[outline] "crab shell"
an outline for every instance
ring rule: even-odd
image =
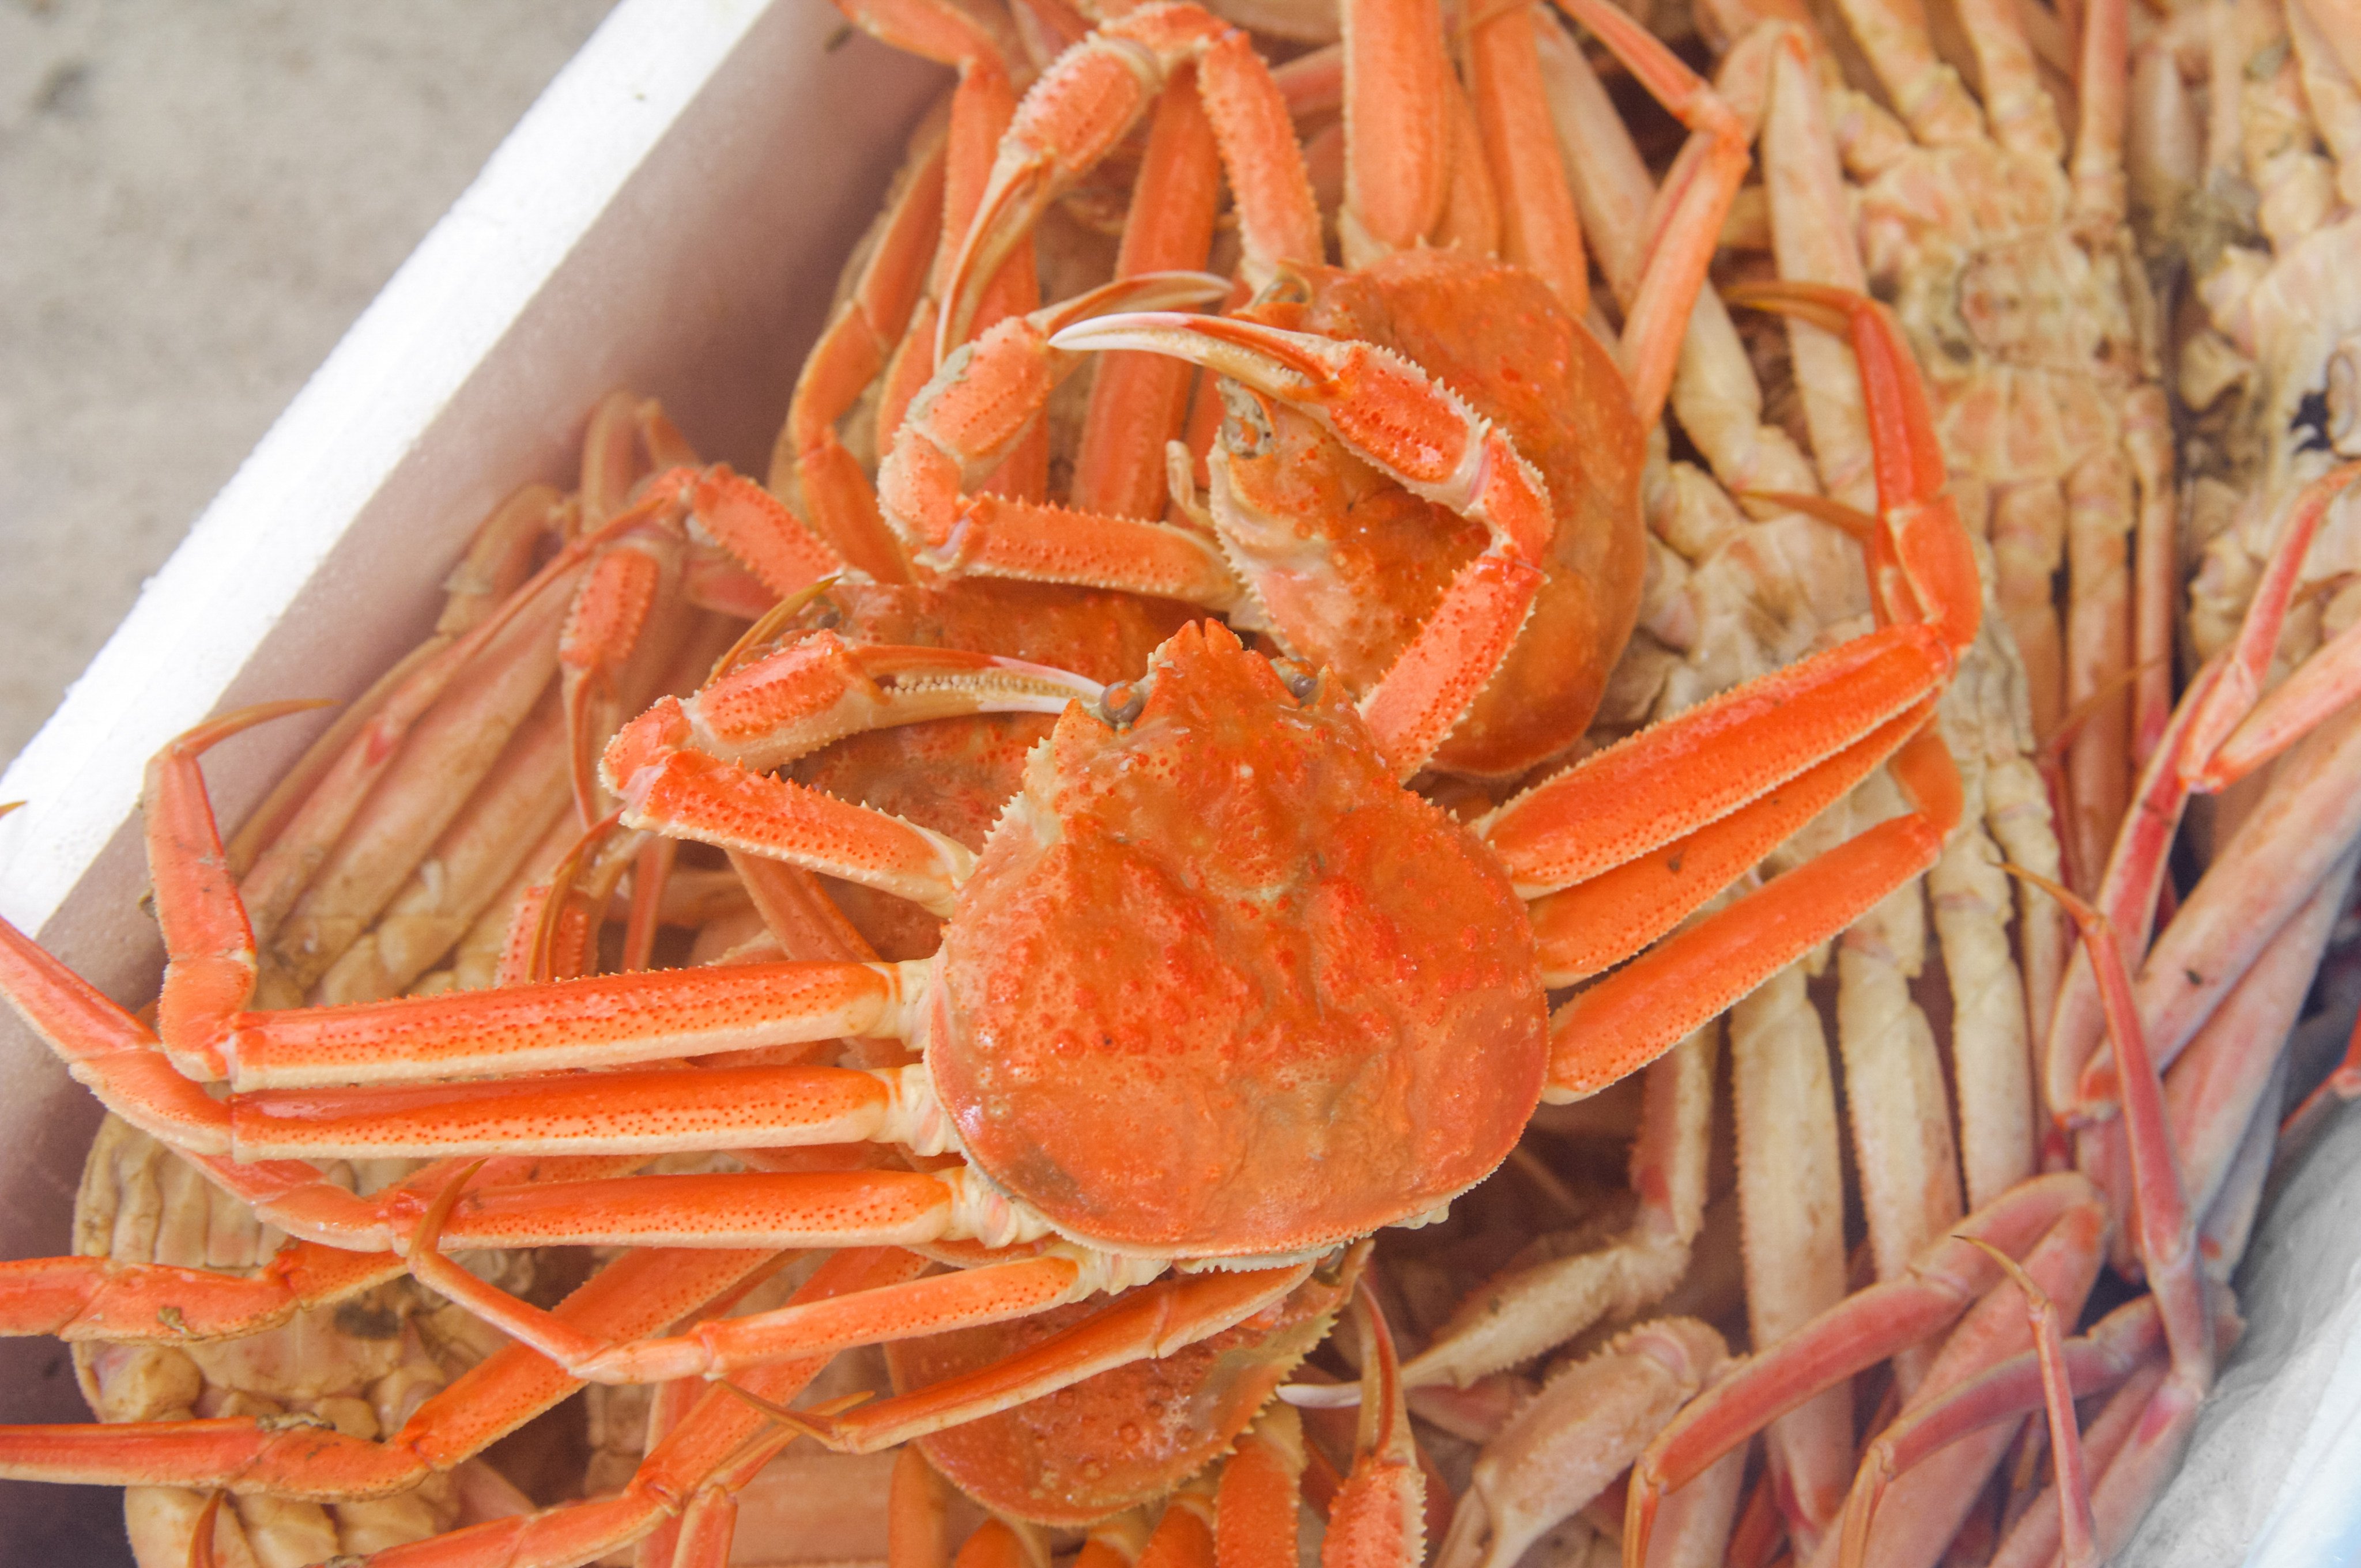
[[[1548,1029],[1529,918],[1495,859],[1452,819],[1394,782],[1352,707],[1323,679],[1301,698],[1224,627],[1186,627],[1156,653],[1137,717],[1121,727],[1073,705],[1028,760],[1026,784],[993,831],[945,935],[925,1048],[936,1088],[971,1161],[1071,1238],[1115,1252],[1159,1257],[1264,1258],[1307,1255],[1433,1211],[1489,1175],[1518,1140],[1543,1087]]]
[[[1280,1385],[1329,1332],[1360,1274],[1367,1250],[1366,1243],[1345,1252],[1287,1297],[1234,1327],[1162,1356],[1112,1368],[1045,1397],[917,1440],[932,1465],[963,1491],[996,1512],[1049,1525],[1080,1526],[1161,1497],[1229,1451]],[[898,1391],[914,1391],[1035,1348],[1104,1310],[1101,1302],[1082,1302],[1009,1321],[888,1343],[884,1354]]]
[[[1569,316],[1540,279],[1518,267],[1423,248],[1387,257],[1358,271],[1298,267],[1242,314],[1273,326],[1380,345],[1408,356],[1504,430],[1544,478],[1556,523],[1533,611],[1502,666],[1434,757],[1434,766],[1475,778],[1510,779],[1566,751],[1586,730],[1636,621],[1647,559],[1640,489],[1647,443],[1620,370],[1587,328]],[[1405,490],[1349,453],[1307,416],[1226,383],[1228,409],[1214,467],[1224,543],[1289,648],[1366,691],[1381,677],[1428,616],[1450,578],[1486,546],[1485,529]]]

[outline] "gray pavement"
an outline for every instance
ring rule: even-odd
[[[608,12],[613,0],[0,0],[0,768],[21,749],[201,510],[361,310],[469,181],[511,125]]]

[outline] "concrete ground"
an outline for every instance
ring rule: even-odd
[[[22,748],[214,494],[382,284],[472,178],[500,138],[609,9],[612,0],[0,0],[0,768]]]

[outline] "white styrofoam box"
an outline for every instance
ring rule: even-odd
[[[588,408],[618,385],[656,396],[703,453],[763,473],[800,359],[820,325],[846,254],[876,210],[910,130],[948,76],[859,37],[840,41],[841,16],[816,0],[625,0],[567,66],[272,427],[0,784],[0,799],[27,803],[0,823],[0,913],[123,1003],[152,996],[161,951],[137,901],[147,883],[136,805],[144,760],[165,740],[215,711],[291,695],[349,697],[432,627],[443,579],[474,524],[500,496],[534,478],[567,483]],[[0,1257],[67,1252],[71,1196],[98,1108],[10,1013],[0,1025]],[[0,1563],[128,1563],[115,1492],[0,1484]],[[87,1420],[62,1346],[48,1340],[0,1341],[0,1422]],[[326,719],[279,722],[220,748],[205,764],[224,820],[234,825]]]
[[[875,210],[906,136],[943,76],[859,38],[832,49],[841,21],[818,0],[625,0],[550,88],[266,436],[0,785],[27,807],[0,821],[0,913],[126,1004],[152,995],[161,951],[137,901],[145,884],[136,801],[143,762],[169,737],[217,711],[271,697],[353,695],[432,624],[445,572],[489,505],[529,479],[568,480],[585,413],[617,385],[658,396],[702,452],[762,472],[801,356],[818,329],[846,251]],[[2351,1194],[2361,1179],[2361,1113],[2344,1116],[2285,1178],[2239,1284],[2253,1326],[2201,1429],[2193,1464],[2133,1554],[2180,1563],[2312,1568],[2361,1557],[2361,1487],[2350,1479],[2361,1442],[2361,1235]],[[0,1257],[65,1252],[74,1185],[98,1108],[10,1014],[0,1028]],[[115,1492],[0,1483],[0,1563],[127,1563]],[[62,1346],[47,1340],[0,1341],[0,1422],[87,1420]],[[234,824],[327,718],[270,725],[209,755],[207,773],[225,820]]]

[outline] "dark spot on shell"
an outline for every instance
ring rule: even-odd
[[[335,1310],[334,1323],[338,1332],[353,1338],[367,1340],[385,1340],[394,1338],[401,1332],[401,1318],[400,1313],[379,1301],[355,1299],[341,1304]]]

